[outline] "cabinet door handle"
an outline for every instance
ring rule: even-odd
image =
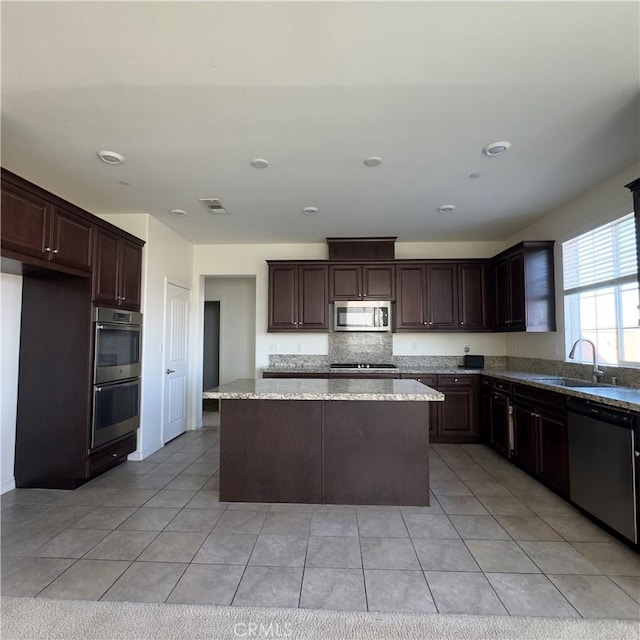
[[[454,378],[454,382],[458,382],[458,378]]]
[[[59,252],[59,250],[57,249],[55,249],[51,251],[51,253],[56,254],[60,253]]]
[[[46,247],[42,250],[45,252],[51,252],[51,248],[50,247]]]
[[[460,321],[460,325],[464,325],[464,321]]]
[[[430,325],[433,325],[433,322],[431,321],[430,320],[428,324]]]
[[[368,295],[365,293],[364,292],[363,297],[366,297]]]
[[[168,368],[166,370],[167,375],[168,375],[175,372],[175,370],[172,370]]]

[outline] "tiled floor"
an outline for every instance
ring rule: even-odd
[[[640,618],[640,556],[599,529],[562,500],[483,445],[432,445],[431,461],[432,506],[425,507],[318,506],[304,505],[220,503],[218,496],[219,433],[216,414],[206,414],[210,425],[201,431],[186,433],[143,462],[128,462],[74,491],[18,490],[2,495],[2,594],[9,595],[105,600],[338,609],[573,617]]]

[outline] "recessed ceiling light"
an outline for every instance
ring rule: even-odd
[[[507,141],[500,141],[491,143],[485,146],[482,151],[484,155],[491,157],[499,155],[505,152],[511,147],[511,143]]]
[[[374,167],[378,166],[382,163],[382,159],[380,157],[374,156],[370,156],[372,157],[369,157],[364,160],[364,164],[369,167]]]
[[[438,212],[443,213],[449,213],[455,210],[456,206],[452,204],[444,204],[446,205],[442,205],[437,208]]]
[[[256,158],[251,161],[251,165],[255,168],[263,169],[268,167],[269,166],[269,162],[265,159],[260,158]]]
[[[181,217],[184,216],[188,215],[188,211],[181,209],[172,209],[170,212],[172,215]]]
[[[476,172],[472,173],[469,176],[470,179],[477,179],[481,177],[481,174]]]
[[[313,206],[308,206],[310,207],[303,207],[302,212],[306,215],[313,215],[318,214],[319,210],[318,208]]]
[[[126,159],[120,154],[112,151],[104,150],[100,150],[97,154],[100,159],[105,163],[114,165],[121,164]]]

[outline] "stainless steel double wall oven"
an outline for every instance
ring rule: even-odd
[[[96,308],[95,323],[95,344],[93,390],[93,414],[91,448],[96,448],[126,434],[136,431],[140,423],[140,393],[142,313],[105,308]]]

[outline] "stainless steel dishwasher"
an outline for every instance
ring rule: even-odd
[[[572,501],[634,543],[638,543],[635,473],[636,452],[634,436],[634,414],[587,401],[567,399],[568,416],[570,473],[570,497]]]

